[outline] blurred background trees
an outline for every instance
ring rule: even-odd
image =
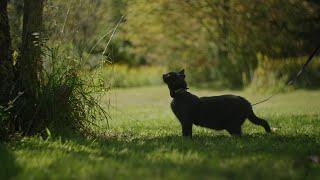
[[[166,62],[170,66],[174,65],[187,67],[193,73],[192,80],[196,82],[217,82],[219,86],[235,88],[247,86],[253,78],[254,72],[258,65],[258,53],[271,59],[282,59],[307,56],[314,48],[320,44],[320,39],[316,34],[319,30],[320,25],[319,18],[319,11],[320,3],[316,1],[275,1],[269,0],[261,2],[255,1],[239,1],[219,0],[181,1],[172,2],[164,0],[160,2],[151,2],[131,1],[128,5],[128,22],[125,27],[129,41],[135,46],[138,54],[143,54],[154,63],[158,61]]]
[[[258,81],[260,85],[255,87],[262,89],[272,86],[273,81],[281,79],[285,82],[293,76],[307,55],[320,44],[320,39],[317,33],[320,29],[320,2],[313,0],[283,0],[249,1],[213,0],[200,0],[196,1],[188,0],[175,1],[165,0],[158,1],[144,0],[135,1],[129,0],[72,0],[68,1],[58,0],[48,0],[44,10],[44,23],[46,27],[47,44],[53,45],[61,43],[64,49],[68,49],[67,53],[74,54],[81,58],[88,68],[93,70],[103,61],[109,61],[131,67],[145,65],[160,66],[172,70],[183,68],[187,69],[189,81],[194,85],[212,88],[242,88],[247,87]],[[19,46],[20,41],[16,38],[22,32],[17,25],[21,20],[21,2],[17,0],[11,0],[9,13],[11,27],[16,27],[11,31],[13,46],[16,50]],[[101,55],[115,25],[124,14],[125,17],[114,39],[108,48],[106,55]],[[310,80],[320,80],[319,73],[319,63],[313,63],[304,77]],[[277,73],[272,71],[279,68],[275,64],[289,64],[295,64],[296,68],[286,68]],[[297,83],[296,87],[308,87],[302,81]],[[265,67],[268,62],[275,67],[265,69]],[[265,74],[274,74],[269,76],[266,79]],[[269,72],[262,72],[263,68]]]

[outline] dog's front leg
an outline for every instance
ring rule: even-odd
[[[182,124],[181,122],[182,130],[182,135],[185,137],[192,137],[192,122],[183,122]]]

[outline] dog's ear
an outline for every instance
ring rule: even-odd
[[[180,76],[184,78],[185,78],[184,69],[182,69],[179,73]]]

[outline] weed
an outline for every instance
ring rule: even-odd
[[[98,127],[96,124],[97,120],[107,120],[108,115],[104,109],[102,109],[99,103],[97,94],[106,90],[101,85],[92,80],[93,77],[87,76],[85,72],[81,68],[79,60],[63,56],[63,52],[59,51],[59,48],[47,48],[43,56],[45,62],[43,75],[37,97],[31,98],[27,98],[23,95],[17,99],[13,106],[15,117],[14,116],[9,124],[14,124],[13,128],[10,132],[18,132],[24,135],[30,135],[39,134],[46,135],[47,130],[53,133],[53,135],[69,136],[77,133],[86,134],[90,133],[93,127]],[[33,106],[35,106],[35,111],[31,112],[29,106]],[[30,119],[25,119],[22,115],[29,114]]]

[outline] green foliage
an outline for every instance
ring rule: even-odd
[[[87,76],[85,71],[82,70],[78,60],[69,59],[62,55],[63,53],[56,49],[50,49],[48,59],[46,62],[47,68],[43,85],[41,88],[41,93],[39,97],[40,110],[39,111],[46,116],[43,121],[42,130],[46,127],[55,134],[63,134],[86,133],[90,133],[90,128],[99,120],[107,120],[107,114],[100,106],[98,102],[98,93],[106,91],[99,83],[100,82],[94,83],[93,79],[96,77]]]
[[[101,108],[98,101],[99,98],[98,93],[103,92],[105,88],[92,79],[96,77],[87,76],[85,71],[81,67],[80,61],[72,57],[64,56],[65,53],[57,48],[48,48],[44,53],[44,71],[37,97],[33,98],[27,98],[23,92],[11,103],[9,114],[10,113],[15,115],[10,115],[10,121],[1,128],[8,128],[8,134],[20,133],[24,135],[30,135],[41,134],[45,136],[49,135],[48,131],[55,136],[68,136],[76,134],[88,134],[92,132],[93,127],[98,128],[98,126],[93,126],[100,120],[104,121],[107,120],[107,116],[106,111]],[[35,111],[30,111],[30,106],[34,105]],[[32,119],[27,119],[23,117],[27,114]]]
[[[256,56],[258,52],[273,58],[301,57],[309,54],[319,43],[319,39],[315,38],[320,26],[316,19],[319,19],[319,13],[320,3],[313,1],[277,1],[269,0],[261,2],[220,0],[210,1],[201,0],[197,1],[177,1],[173,2],[169,0],[151,2],[147,0],[141,1],[129,1],[127,5],[127,21],[123,28],[123,37],[133,44],[133,52],[144,55],[148,62],[152,63],[165,64],[171,69],[184,67],[190,69],[195,83],[215,84],[208,87],[219,86],[231,88],[246,87],[250,82],[258,62]]]
[[[193,63],[188,67],[187,71],[189,75],[187,77],[191,85],[199,87],[203,87],[213,89],[224,89],[222,88],[239,89],[245,87],[247,84],[248,74],[246,73],[246,69],[242,69],[247,66],[244,61],[239,61],[235,60],[229,61],[228,60],[222,61],[216,61],[212,60],[212,61],[208,60],[203,62],[198,61]]]
[[[320,174],[320,164],[310,160],[310,156],[319,157],[320,151],[320,123],[319,119],[320,95],[319,91],[307,91],[301,90],[280,95],[270,101],[255,107],[256,114],[268,120],[271,126],[275,130],[273,134],[265,134],[262,128],[247,122],[243,126],[244,135],[240,138],[231,137],[228,133],[194,127],[194,134],[193,139],[185,139],[181,137],[180,126],[169,107],[170,98],[166,86],[125,89],[119,89],[113,92],[118,96],[113,100],[117,102],[117,110],[112,111],[114,119],[110,120],[110,127],[101,138],[91,139],[82,138],[63,140],[58,138],[54,139],[44,140],[38,137],[25,138],[21,141],[14,141],[6,144],[7,149],[16,161],[6,161],[0,164],[7,168],[11,164],[21,167],[20,171],[15,169],[15,179],[147,179],[317,179]],[[203,96],[230,93],[225,91],[207,91],[203,90],[197,91],[191,87],[190,91]],[[263,97],[237,91],[232,93],[242,95],[253,101]],[[108,105],[109,96],[103,99]]]
[[[110,10],[105,4],[100,1],[85,1],[73,0],[69,1],[57,0],[51,0],[47,2],[45,12],[45,20],[48,31],[47,33],[51,42],[71,42],[78,56],[82,57],[84,52],[89,52],[91,47],[93,46],[95,42],[102,33],[105,33],[109,30],[105,23],[108,23],[106,18],[107,14],[103,12]]]
[[[7,112],[7,108],[0,105],[0,135],[1,139],[7,139],[9,135],[8,125],[10,120],[10,115],[8,111]]]
[[[125,64],[130,66],[149,65],[165,66],[169,70],[185,68],[192,74],[190,81],[194,85],[212,88],[243,88],[248,86],[253,79],[253,75],[259,63],[256,54],[260,53],[273,59],[297,58],[307,56],[319,43],[319,38],[315,38],[320,29],[319,18],[320,6],[319,2],[303,0],[281,1],[268,0],[261,2],[220,0],[176,1],[165,0],[159,1],[141,0],[137,1],[119,0],[106,0],[86,1],[72,0],[68,1],[58,0],[51,0],[46,2],[45,15],[45,25],[47,30],[48,44],[61,43],[71,48],[70,54],[82,58],[89,65],[102,63],[96,63],[94,58],[86,59],[87,55],[94,57],[101,56],[105,48],[114,27],[122,15],[125,15],[124,19],[104,55],[110,60],[117,64]],[[17,27],[21,19],[21,1],[12,0],[9,10],[12,27]],[[14,28],[12,34],[15,48],[19,47],[17,37],[21,35],[19,28]],[[292,72],[285,74],[290,78]]]
[[[162,84],[162,77],[161,75],[165,72],[165,68],[164,67],[156,66],[141,66],[132,68],[126,65],[120,65],[114,64],[116,65],[107,65],[103,67],[97,69],[94,73],[98,74],[98,75],[104,83],[105,87],[132,87],[143,86],[158,85]]]
[[[249,89],[256,91],[263,92],[283,92],[289,90],[293,88],[305,88],[320,87],[320,78],[319,74],[320,66],[319,58],[315,58],[308,66],[305,71],[290,88],[286,84],[296,76],[305,62],[307,57],[294,58],[276,59],[271,59],[267,57],[260,54],[258,57],[258,62],[259,60],[258,66],[254,73],[253,79],[250,85]]]

